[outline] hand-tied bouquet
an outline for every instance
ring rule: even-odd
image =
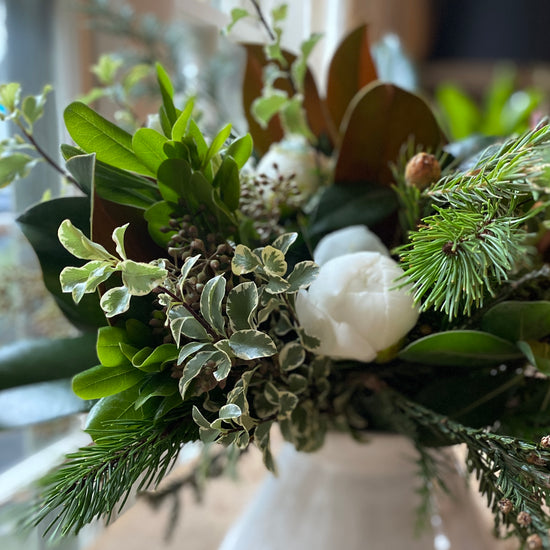
[[[193,102],[177,108],[170,80],[161,66],[156,69],[162,98],[158,129],[143,126],[131,135],[78,101],[68,106],[63,117],[76,146],[62,146],[68,177],[84,194],[39,203],[19,219],[41,261],[47,285],[69,318],[82,327],[97,330],[97,365],[75,376],[73,388],[82,399],[95,400],[86,425],[95,443],[68,456],[66,462],[45,479],[31,521],[37,523],[56,513],[50,529],[61,534],[76,532],[96,517],[112,515],[137,483],[141,489],[158,483],[169,470],[183,444],[197,439],[243,450],[252,442],[262,451],[267,469],[276,470],[270,450],[270,429],[277,423],[284,439],[303,452],[319,450],[328,430],[342,430],[357,438],[371,429],[405,434],[415,442],[427,482],[437,477],[436,447],[461,443],[467,446],[466,468],[475,474],[494,514],[496,533],[513,532],[531,548],[549,548],[550,425],[550,318],[547,215],[550,199],[547,161],[550,127],[545,123],[480,150],[474,141],[449,145],[425,101],[391,84],[377,82],[364,26],[345,37],[332,59],[325,98],[320,96],[305,61],[319,36],[306,40],[298,57],[280,49],[280,24],[285,8],[273,11],[272,41],[266,46],[249,45],[243,97],[251,133],[236,139],[227,125],[212,139],[205,138],[193,117]],[[13,119],[32,143],[32,126],[43,108],[43,96],[19,99],[19,86],[9,83],[0,88],[6,118]],[[256,169],[248,163],[253,146],[260,159]]]

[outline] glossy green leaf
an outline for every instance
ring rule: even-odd
[[[135,368],[131,365],[125,365],[118,367],[112,367],[108,368],[100,365],[94,367],[76,375],[73,379],[73,391],[80,397],[84,399],[97,399],[121,392],[133,386],[144,379],[145,374]]]
[[[512,342],[516,342],[520,340],[538,340],[550,334],[550,302],[546,301],[523,302],[519,301],[506,301],[498,304],[485,313],[482,320],[482,329]]]
[[[239,170],[236,162],[230,157],[226,157],[222,162],[213,180],[213,187],[219,189],[220,193],[220,198],[230,211],[234,211],[238,209],[240,201],[240,183]]]
[[[253,146],[252,138],[249,133],[233,141],[225,151],[225,156],[229,156],[235,160],[239,169],[242,169],[252,154]]]
[[[393,85],[375,82],[369,85],[356,94],[347,111],[342,122],[342,140],[336,164],[334,177],[337,184],[345,184],[362,181],[386,185],[390,185],[394,180],[390,165],[397,161],[402,146],[413,138],[415,146],[422,146],[423,150],[435,150],[444,145],[445,139],[430,108],[424,100],[417,96]]]
[[[550,346],[547,342],[527,341],[521,341],[517,343],[518,347],[524,354],[532,365],[544,375],[549,376],[550,374]]]
[[[134,133],[132,140],[132,147],[135,154],[144,165],[155,175],[159,167],[167,157],[163,148],[165,143],[168,141],[167,138],[155,130],[150,128],[140,128]]]
[[[202,164],[208,150],[208,145],[205,140],[201,130],[193,119],[190,119],[188,126],[188,136],[192,138],[195,145],[197,149],[197,153],[200,160]]]
[[[168,227],[168,223],[174,213],[174,207],[164,201],[160,201],[148,208],[143,215],[148,225],[148,230],[151,237],[155,243],[162,247],[166,247],[171,238],[176,233],[175,229],[167,232],[160,230]]]
[[[66,168],[76,180],[80,188],[89,196],[90,196],[94,187],[94,179],[96,159],[95,152],[87,155],[77,155],[70,158],[66,163]]]
[[[355,95],[368,84],[377,79],[377,73],[371,56],[366,24],[362,25],[347,35],[337,48],[330,62],[327,85],[327,104],[333,121],[336,127],[339,128],[348,107]]]
[[[178,350],[176,346],[177,345],[165,343],[153,348],[144,348],[132,358],[132,362],[133,366],[147,373],[160,372],[169,363],[175,363],[178,357]]]
[[[236,356],[242,359],[248,360],[272,356],[277,353],[277,349],[272,339],[266,334],[260,331],[254,330],[241,330],[233,333],[229,339],[229,344]]]
[[[119,327],[105,326],[98,329],[97,344],[97,355],[101,364],[105,367],[117,367],[128,364],[128,360],[121,350],[120,345],[130,343],[126,330]]]
[[[226,307],[226,313],[229,318],[232,330],[235,331],[255,328],[254,317],[255,312],[258,306],[259,300],[257,288],[255,282],[243,282],[233,288],[228,295]]]
[[[145,209],[160,200],[161,196],[156,184],[143,177],[96,160],[94,174],[94,189],[101,198],[120,204]],[[85,166],[73,171],[72,160],[75,156],[86,157],[80,149],[67,145],[62,145],[61,149],[65,158],[68,159],[67,167],[87,194],[91,194],[91,188],[87,191],[82,185],[91,182],[89,178],[83,178],[80,174]]]
[[[155,412],[155,403],[148,402],[143,406],[136,407],[136,404],[140,398],[140,386],[137,384],[125,390],[110,396],[104,397],[97,402],[89,413],[86,423],[86,429],[94,438],[103,436],[106,430],[116,421],[122,421],[141,420],[145,418],[152,418]]]
[[[390,188],[377,185],[362,183],[340,186],[334,185],[329,187],[323,192],[317,209],[314,213],[310,230],[310,235],[321,236],[331,231],[352,225],[364,225],[371,227],[388,217],[393,212],[397,209],[398,203],[395,192]]]
[[[95,349],[96,335],[92,331],[79,336],[71,338],[22,340],[0,347],[0,390],[23,385],[68,378],[98,363]]]
[[[421,363],[430,365],[475,367],[500,364],[519,359],[522,355],[518,348],[506,340],[485,332],[470,330],[453,330],[455,331],[442,332],[430,335],[420,339],[410,344],[399,353],[400,359],[410,362]]]
[[[169,76],[165,69],[158,62],[156,65],[157,74],[157,78],[160,88],[163,101],[163,109],[171,128],[175,124],[178,114],[173,102],[174,89]]]
[[[133,151],[132,144],[132,136],[114,124],[105,119],[83,103],[75,102],[67,107],[64,112],[64,118],[67,129],[75,142],[87,153],[96,153],[97,159],[116,167],[146,175],[154,176],[153,172],[137,158]]]
[[[186,134],[188,125],[194,106],[194,100],[190,99],[186,104],[185,107],[178,117],[173,127],[171,136],[174,141],[181,141]]]
[[[208,280],[204,286],[201,294],[200,303],[200,311],[202,316],[209,325],[215,329],[218,334],[225,335],[225,322],[222,313],[222,302],[225,296],[226,280],[222,274]]]
[[[206,154],[202,164],[203,169],[206,168],[207,163],[214,158],[214,156],[218,154],[231,134],[231,130],[232,128],[231,124],[226,124],[214,138],[209,146]]]
[[[192,171],[188,162],[182,159],[168,159],[161,164],[158,170],[158,181],[159,189],[164,199],[177,204],[178,200],[183,199],[187,200],[193,197],[190,187]],[[188,205],[195,210],[198,206],[198,204],[194,203]]]

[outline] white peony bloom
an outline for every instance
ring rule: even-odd
[[[307,196],[313,194],[317,189],[330,175],[332,164],[331,160],[314,149],[302,135],[289,135],[279,142],[272,145],[267,152],[260,160],[257,166],[257,173],[263,174],[272,179],[276,179],[281,175],[285,177],[295,176],[295,181],[299,191]]]
[[[378,353],[395,344],[412,329],[418,319],[418,312],[406,288],[395,290],[396,279],[404,273],[396,262],[380,252],[356,252],[331,259],[321,266],[319,274],[308,290],[299,292],[296,302],[296,311],[300,324],[308,334],[319,339],[321,343],[315,352],[337,359],[349,359],[367,362],[374,360]]]
[[[321,239],[317,245],[314,252],[314,261],[321,266],[331,259],[346,254],[357,252],[366,251],[379,252],[384,255],[389,256],[389,252],[378,236],[363,225],[354,225],[333,232],[328,234]]]

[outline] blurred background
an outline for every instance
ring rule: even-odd
[[[181,100],[195,96],[202,127],[213,132],[230,119],[239,134],[247,131],[241,104],[241,82],[245,55],[237,43],[266,41],[264,30],[248,18],[239,22],[228,37],[219,32],[230,22],[229,13],[233,7],[253,8],[246,0],[0,0],[0,83],[20,81],[25,95],[40,93],[45,83],[54,85],[43,119],[38,123],[34,136],[52,158],[59,159],[58,144],[69,140],[62,127],[62,108],[75,99],[85,100],[105,116],[128,128],[144,125],[157,110],[160,98],[153,93],[154,61],[161,61],[172,77]],[[523,129],[548,112],[550,84],[550,9],[546,0],[348,0],[290,0],[283,45],[293,51],[313,32],[323,32],[324,38],[311,58],[311,67],[322,92],[331,55],[344,34],[366,22],[380,77],[422,94],[433,106],[452,141],[474,134],[502,135]],[[51,467],[63,453],[86,443],[79,431],[84,404],[71,394],[69,380],[33,383],[25,379],[25,365],[19,365],[18,383],[0,387],[0,548],[36,550],[46,545],[37,532],[24,542],[14,531],[14,521],[25,485]],[[0,188],[0,358],[36,339],[74,335],[75,329],[65,321],[44,289],[35,257],[14,223],[16,216],[44,197],[72,193],[53,170],[41,162],[28,176],[23,168],[14,184]],[[183,511],[166,505],[157,512],[144,502],[106,531],[94,526],[77,539],[65,540],[59,548],[91,548],[104,550],[130,544],[134,547],[214,549],[264,472],[253,453],[241,464],[241,486],[219,479],[207,490],[205,507],[197,507],[191,495],[185,495]],[[170,543],[162,538],[171,513],[178,526]],[[8,123],[0,123],[0,141],[8,140],[13,129]],[[265,14],[282,2],[259,0]]]

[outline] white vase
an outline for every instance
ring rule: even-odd
[[[479,506],[473,494],[468,491],[463,480],[449,480],[454,489],[455,499],[438,499],[439,513],[432,518],[432,528],[415,537],[416,508],[420,497],[416,492],[421,482],[417,475],[416,452],[407,438],[390,435],[375,435],[368,444],[358,443],[345,434],[331,433],[327,437],[324,447],[317,453],[298,453],[291,445],[285,444],[277,461],[278,476],[269,476],[243,514],[226,536],[219,550],[486,550],[506,547],[490,537],[490,525],[481,519]]]

